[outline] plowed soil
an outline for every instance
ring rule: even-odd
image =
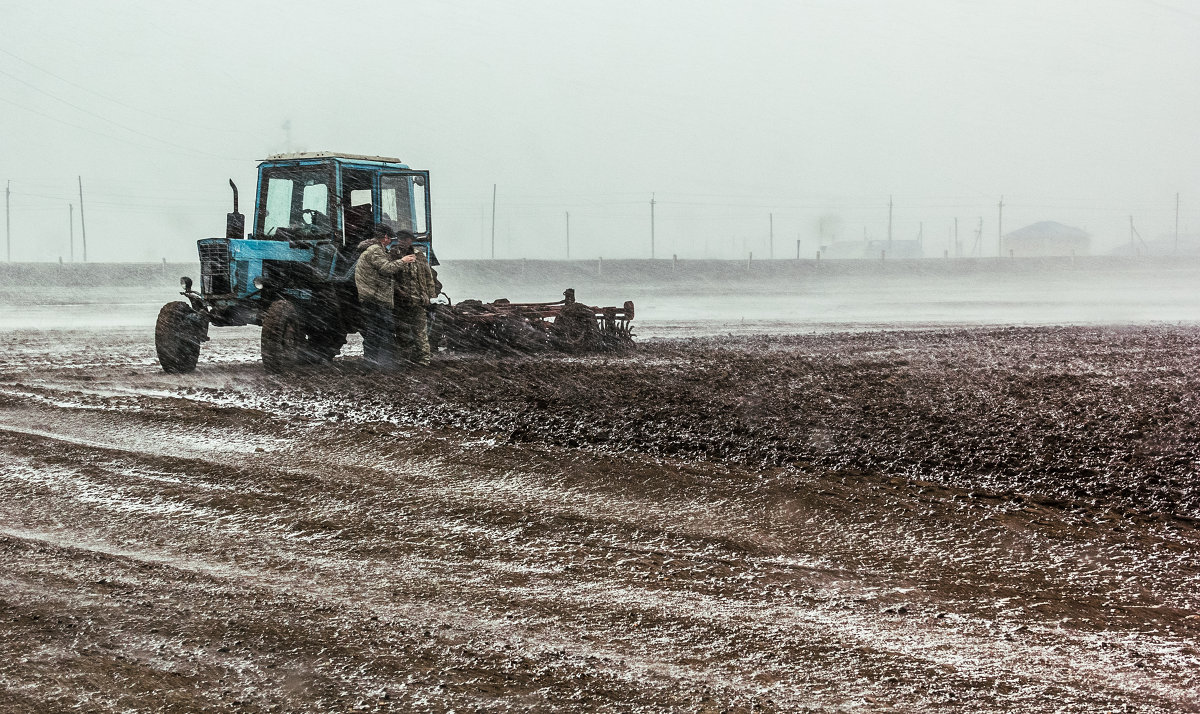
[[[193,375],[163,375],[146,330],[0,332],[0,711],[26,712],[539,710],[852,711],[1200,711],[1200,327],[889,330],[805,336],[643,341],[633,353],[575,358],[545,355],[522,359],[440,354],[430,368],[371,373],[354,356],[286,377],[267,376],[255,357],[255,330],[216,330]]]

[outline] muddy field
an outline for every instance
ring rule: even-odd
[[[0,711],[694,710],[699,711],[1198,711],[1200,686],[1200,328],[1187,326],[982,328],[644,340],[633,354],[517,359],[441,355],[429,369],[383,375],[366,371],[355,354],[288,380],[267,376],[255,359],[257,331],[237,328],[214,334],[192,376],[160,373],[146,328],[0,331]]]

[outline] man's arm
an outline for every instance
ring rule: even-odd
[[[437,298],[441,291],[441,287],[436,277],[436,271],[426,263],[423,264],[426,279],[427,293],[427,297],[432,300]]]
[[[403,263],[398,260],[391,260],[386,251],[381,246],[377,249],[374,247],[368,249],[364,256],[373,269],[381,275],[389,277],[393,277],[403,268]]]

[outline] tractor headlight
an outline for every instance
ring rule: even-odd
[[[262,276],[256,276],[252,282],[255,289],[260,291],[265,287],[265,282]]]

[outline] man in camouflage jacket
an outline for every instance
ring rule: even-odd
[[[390,367],[394,361],[395,346],[394,337],[394,302],[395,276],[402,271],[402,263],[390,260],[386,247],[393,239],[394,234],[391,228],[382,224],[375,227],[372,239],[355,264],[355,281],[359,298],[364,358],[369,365],[380,367]]]
[[[397,245],[393,250],[393,255],[399,257],[395,262],[401,266],[395,278],[394,312],[395,316],[397,348],[400,356],[420,365],[430,365],[431,353],[428,337],[428,311],[430,300],[438,295],[435,277],[425,255],[413,249],[413,234],[402,230],[397,233]]]

